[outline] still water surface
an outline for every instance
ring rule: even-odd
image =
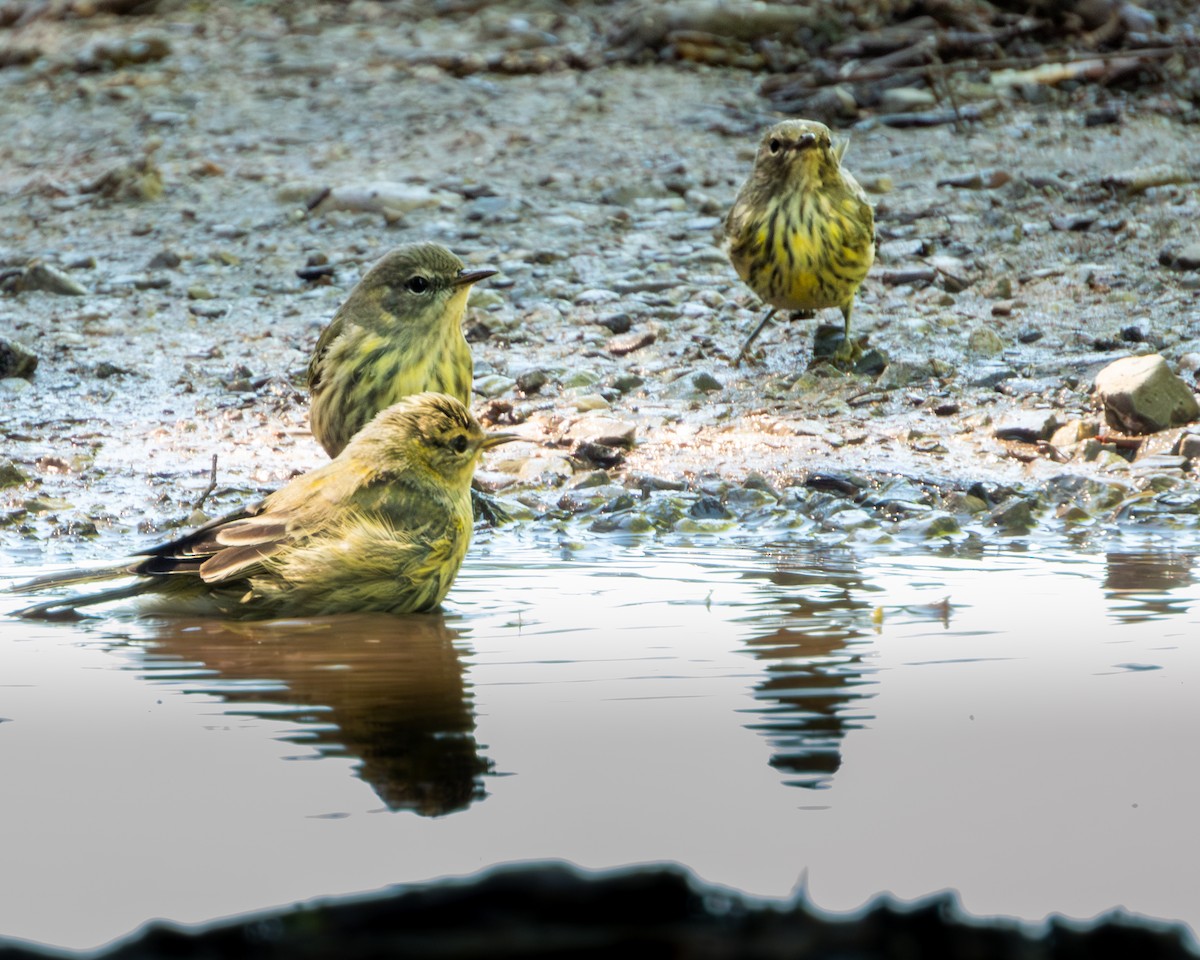
[[[21,601],[0,598],[0,934],[61,946],[95,947],[158,917],[194,923],[288,902],[476,871],[500,862],[557,857],[593,869],[662,860],[682,863],[707,880],[764,897],[788,897],[801,884],[819,907],[851,911],[884,891],[906,899],[952,889],[968,912],[1038,920],[1053,912],[1083,919],[1115,907],[1200,928],[1200,750],[1200,561],[1191,553],[1113,549],[1082,553],[1004,549],[867,553],[804,543],[554,543],[503,533],[474,548],[443,616],[347,618],[260,624],[108,618],[79,625],[22,623],[2,617]]]

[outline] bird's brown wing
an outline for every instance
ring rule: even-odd
[[[212,521],[184,536],[145,552],[146,559],[137,564],[131,571],[140,575],[157,576],[184,575],[199,576],[207,582],[225,580],[246,569],[264,557],[275,552],[292,539],[289,529],[289,513],[266,510],[266,500]]]

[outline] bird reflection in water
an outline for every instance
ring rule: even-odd
[[[454,632],[437,613],[405,616],[364,615],[261,622],[240,622],[199,619],[159,621],[139,640],[148,640],[146,678],[221,697],[228,704],[227,713],[277,719],[288,717],[299,723],[291,740],[313,746],[321,755],[357,758],[359,775],[391,810],[409,810],[425,816],[439,816],[462,810],[486,795],[482,777],[492,769],[474,738],[475,722]]]
[[[1193,571],[1196,559],[1193,555],[1170,552],[1113,552],[1105,554],[1106,573],[1103,588],[1110,605],[1111,616],[1119,622],[1136,622],[1156,620],[1176,616],[1191,606],[1192,598],[1186,593],[1172,596],[1172,592],[1194,585],[1196,579]]]
[[[790,546],[766,548],[772,553],[773,568],[747,574],[747,578],[770,582],[769,599],[755,612],[755,624],[774,624],[774,630],[746,639],[750,654],[765,664],[766,676],[756,687],[755,696],[766,704],[756,711],[760,719],[747,725],[763,734],[773,746],[772,766],[781,771],[790,785],[811,789],[827,788],[841,764],[841,745],[846,733],[872,718],[862,707],[873,694],[872,668],[863,660],[870,650],[870,616],[875,605],[862,596],[874,589],[862,579],[853,555],[847,551],[820,548],[803,550]]]

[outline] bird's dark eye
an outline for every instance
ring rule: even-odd
[[[428,290],[430,286],[428,279],[421,275],[417,275],[410,278],[405,284],[406,288],[413,293],[420,294]]]
[[[777,138],[773,138],[768,142],[769,149],[772,154],[777,154],[781,148],[781,142]]]
[[[458,453],[463,453],[467,450],[468,444],[468,440],[466,436],[460,434],[454,437],[449,443],[451,449]]]

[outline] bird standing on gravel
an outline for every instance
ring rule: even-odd
[[[145,551],[129,561],[110,568],[51,575],[13,588],[25,592],[121,577],[136,577],[131,585],[45,602],[18,612],[22,616],[58,618],[75,615],[78,608],[150,594],[153,612],[217,614],[242,619],[372,612],[408,613],[432,610],[442,601],[456,576],[470,542],[473,525],[470,484],[480,452],[515,438],[510,434],[486,433],[459,400],[438,393],[422,393],[405,399],[375,416],[329,464],[296,478],[259,503],[213,521],[183,537]]]
[[[725,223],[726,251],[739,276],[771,307],[744,343],[734,363],[739,364],[764,326],[779,309],[804,312],[839,306],[845,320],[845,337],[833,358],[844,362],[853,358],[856,349],[849,336],[853,299],[874,260],[874,214],[863,189],[841,165],[845,143],[833,147],[830,129],[817,121],[785,120],[771,127],[762,138],[752,173],[739,192]]]
[[[474,364],[461,327],[471,285],[497,273],[490,269],[466,270],[462,261],[444,246],[433,243],[403,245],[385,254],[358,282],[320,337],[306,374],[311,397],[311,431],[330,456],[337,456],[357,431],[382,410],[409,395],[429,390],[447,394],[470,406]]]

